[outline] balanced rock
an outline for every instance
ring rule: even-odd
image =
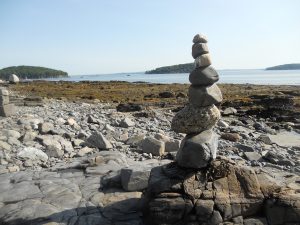
[[[217,107],[214,105],[203,107],[196,107],[191,104],[188,104],[180,111],[175,115],[172,121],[172,130],[178,133],[184,133],[188,134],[199,133],[205,130],[208,130],[212,128],[217,122],[220,118],[220,113]]]
[[[199,56],[195,59],[194,64],[195,64],[195,68],[210,66],[212,64],[211,59],[209,54],[204,54]]]
[[[195,35],[193,39],[193,43],[207,43],[208,41],[207,37],[206,36],[201,34],[196,34],[198,35]]]
[[[223,100],[221,91],[220,90],[216,84],[211,85],[213,86],[197,86],[191,85],[189,88],[189,101],[192,105],[200,107],[209,106],[211,105],[220,103]]]
[[[219,80],[219,76],[216,70],[211,66],[207,67],[203,67],[197,68],[191,72],[189,76],[189,80],[192,84],[193,85],[202,85],[204,86],[211,85],[218,81]]]
[[[199,134],[195,135],[187,135],[183,141],[181,147],[178,152],[176,156],[176,160],[179,166],[190,168],[201,168],[206,167],[211,160],[216,158],[216,154],[218,143],[218,138],[216,134],[211,130],[206,130]]]
[[[12,83],[18,83],[19,81],[19,77],[17,75],[13,74],[12,73],[9,77],[9,82]]]
[[[192,55],[195,60],[198,56],[205,54],[209,52],[208,49],[208,48],[207,44],[203,43],[197,43],[193,45],[192,48]]]

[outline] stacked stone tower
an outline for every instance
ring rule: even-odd
[[[0,88],[0,116],[5,117],[7,117],[13,115],[15,111],[14,106],[14,105],[9,103],[9,94],[8,90]]]
[[[177,154],[176,159],[179,166],[189,168],[202,168],[207,166],[210,161],[216,157],[217,145],[217,136],[212,129],[220,118],[220,113],[218,109],[215,105],[222,101],[222,94],[215,82],[219,81],[219,76],[216,70],[211,66],[211,60],[207,45],[207,39],[204,35],[198,34],[193,38],[192,55],[195,60],[195,69],[190,73],[189,78],[191,85],[189,88],[189,103],[180,111],[174,116],[172,123],[172,128],[175,132],[187,134],[182,142],[181,147]]]

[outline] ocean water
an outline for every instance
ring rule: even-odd
[[[300,70],[279,70],[275,71],[244,69],[246,70],[218,70],[220,78],[219,83],[248,84],[282,85],[300,85]],[[87,75],[81,75],[71,76],[67,78],[45,79],[48,80],[56,81],[60,80],[77,82],[80,81],[119,81],[138,82],[161,83],[189,83],[188,74],[155,74],[133,73],[118,73],[114,74]]]

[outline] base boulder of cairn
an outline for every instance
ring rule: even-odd
[[[230,225],[240,224],[251,225],[257,224],[260,225],[270,225],[299,224],[300,218],[300,196],[298,191],[278,184],[272,176],[245,166],[239,166],[232,161],[225,158],[217,158],[205,169],[199,170],[182,168],[176,163],[172,163],[152,169],[150,176],[148,188],[145,197],[144,220],[147,225]]]

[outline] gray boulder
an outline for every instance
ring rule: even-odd
[[[102,133],[98,132],[93,133],[87,140],[87,143],[93,146],[93,147],[97,147],[97,148],[106,150],[107,149],[111,149],[112,147],[111,143],[104,137]]]
[[[18,83],[20,81],[18,76],[14,74],[11,74],[9,77],[9,82],[12,83]]]
[[[145,138],[142,142],[142,151],[145,153],[151,153],[152,155],[159,156],[163,155],[165,151],[165,143],[162,141],[158,140],[154,138],[148,137],[149,138]]]
[[[191,85],[189,88],[189,102],[193,105],[199,107],[207,106],[220,103],[223,99],[222,94],[220,90],[216,84],[212,84],[214,85],[206,87],[204,86],[197,86]]]
[[[176,160],[179,165],[183,167],[190,168],[201,168],[206,167],[211,160],[216,158],[216,155],[218,143],[218,138],[216,134],[211,130],[207,130],[197,135],[187,135],[183,141],[179,150],[176,156]]]
[[[178,133],[187,133],[185,134],[199,133],[205,130],[210,129],[214,126],[220,118],[220,113],[217,107],[213,105],[212,106],[202,107],[194,107],[193,105],[189,104],[188,104],[180,111],[173,118],[171,126],[172,130]]]
[[[212,64],[211,59],[209,54],[204,54],[199,56],[195,59],[194,64],[195,64],[195,68],[210,66]]]
[[[207,44],[203,43],[195,43],[192,47],[192,55],[195,60],[198,56],[199,56],[203,54],[205,54],[209,52],[208,49],[208,48]]]
[[[207,66],[209,67],[202,67],[195,69],[191,72],[189,76],[189,80],[192,84],[193,85],[201,85],[206,86],[211,85],[218,81],[219,80],[219,76],[217,72],[212,66]]]
[[[193,43],[207,43],[208,41],[207,37],[204,35],[200,34],[196,34],[193,39]]]

